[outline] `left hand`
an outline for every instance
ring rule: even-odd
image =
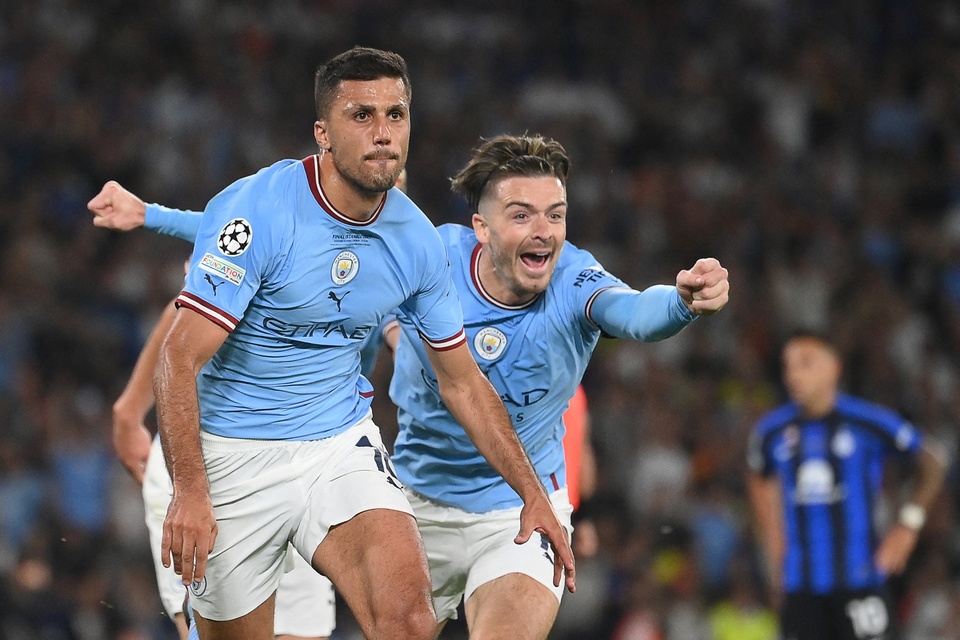
[[[878,568],[890,576],[901,573],[905,567],[911,553],[917,542],[918,532],[897,523],[888,533],[882,542],[875,556],[875,561]]]
[[[575,592],[575,562],[567,531],[560,522],[551,504],[544,493],[535,500],[525,503],[520,516],[520,530],[515,539],[516,544],[523,544],[529,540],[534,531],[541,533],[549,540],[554,552],[554,585],[559,587],[562,574],[566,576],[565,583],[568,591]]]
[[[729,285],[727,269],[723,268],[715,258],[700,258],[691,269],[680,271],[677,276],[676,285],[677,290],[690,312],[696,315],[710,315],[722,309],[728,301]]]

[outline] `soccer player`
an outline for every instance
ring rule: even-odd
[[[752,432],[748,457],[748,483],[752,506],[766,552],[775,602],[781,600],[781,626],[783,637],[793,640],[892,640],[895,636],[894,614],[884,587],[888,575],[902,572],[915,545],[927,511],[941,487],[944,473],[944,453],[920,434],[914,426],[893,411],[839,391],[842,367],[838,351],[825,336],[800,332],[786,342],[782,352],[783,378],[791,401],[762,416]],[[912,458],[918,462],[918,478],[911,497],[900,509],[898,520],[880,541],[874,527],[874,506],[879,495],[884,459],[894,456]]]
[[[679,272],[675,286],[658,285],[637,292],[601,268],[591,255],[565,242],[566,182],[569,161],[560,143],[537,136],[500,136],[482,144],[453,183],[475,209],[474,232],[458,224],[439,227],[463,306],[471,353],[510,410],[517,432],[534,461],[541,479],[554,489],[551,497],[569,529],[571,508],[565,485],[562,417],[602,332],[629,339],[656,340],[674,335],[699,315],[715,313],[726,304],[729,288],[726,271],[713,259],[700,260],[692,269]],[[411,317],[401,309],[396,322],[384,329],[386,343],[397,351],[390,396],[398,406],[400,427],[393,460],[398,474],[411,484],[409,493],[429,558],[435,607],[441,623],[456,616],[456,608],[463,598],[471,636],[482,638],[545,638],[554,621],[562,591],[553,581],[553,559],[545,539],[535,538],[517,547],[512,524],[522,508],[518,497],[485,461],[443,403],[438,380]],[[152,205],[145,211],[147,227],[188,239],[197,217]],[[126,205],[102,216],[101,227],[140,226],[141,214],[125,215]]]
[[[161,346],[155,381],[161,440],[174,491],[163,530],[162,555],[188,585],[202,638],[272,638],[274,597],[289,542],[336,586],[368,638],[431,638],[436,632],[427,567],[412,513],[368,412],[372,388],[359,372],[359,345],[389,311],[400,307],[417,327],[446,406],[524,501],[517,542],[525,542],[535,530],[546,534],[555,550],[554,582],[574,589],[575,575],[567,536],[498,396],[467,351],[459,303],[440,238],[428,219],[393,185],[404,166],[409,138],[410,87],[403,59],[394,54],[356,47],[317,69],[315,139],[323,152],[300,161],[282,161],[228,187],[206,205],[177,315]]]
[[[113,440],[118,458],[136,480],[142,485],[146,519],[161,601],[169,617],[173,620],[181,639],[187,640],[189,632],[184,612],[186,590],[172,568],[163,566],[160,555],[163,520],[172,495],[172,485],[163,460],[159,436],[152,439],[144,423],[145,416],[154,403],[152,380],[161,342],[172,324],[175,314],[175,307],[172,301],[165,309],[143,348],[126,387],[113,406]],[[327,640],[335,628],[335,599],[333,587],[327,578],[314,571],[304,559],[294,552],[287,555],[291,567],[281,577],[277,593],[274,632],[278,640]]]
[[[464,312],[467,335],[472,354],[503,400],[543,483],[553,489],[551,498],[569,528],[572,509],[566,489],[562,418],[602,333],[619,338],[649,341],[673,336],[700,315],[715,313],[728,302],[727,271],[714,259],[705,259],[678,273],[675,286],[656,285],[638,292],[602,268],[591,254],[566,242],[568,156],[559,143],[536,135],[500,136],[482,142],[453,181],[453,188],[465,197],[472,211],[472,229],[459,225],[440,226]],[[388,330],[386,340],[397,344],[390,397],[398,407],[399,431],[392,460],[413,505],[430,563],[435,608],[440,622],[453,618],[462,599],[472,638],[545,639],[556,616],[562,591],[550,582],[551,558],[545,541],[533,540],[519,547],[512,544],[509,523],[522,506],[518,498],[483,459],[441,401],[436,373],[416,337],[416,326],[407,312],[397,313],[399,331]]]

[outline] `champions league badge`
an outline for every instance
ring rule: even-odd
[[[222,228],[218,236],[217,247],[222,254],[233,257],[241,255],[248,247],[252,239],[252,228],[249,222],[242,218],[238,218],[230,221]]]
[[[338,285],[342,285],[347,283],[353,279],[357,274],[359,269],[359,260],[356,254],[351,251],[343,251],[337,255],[333,264],[331,274],[333,282]]]
[[[491,327],[487,327],[480,330],[476,335],[474,339],[474,347],[479,356],[485,360],[491,361],[499,357],[505,348],[507,343],[507,339],[504,333],[497,329]]]

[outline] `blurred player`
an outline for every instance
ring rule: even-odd
[[[429,600],[429,576],[412,514],[369,415],[371,386],[359,373],[359,344],[390,310],[400,307],[414,319],[433,369],[439,374],[444,402],[524,500],[518,543],[528,539],[534,530],[545,532],[556,551],[554,583],[567,571],[567,588],[574,588],[573,561],[564,531],[500,401],[465,347],[462,317],[440,239],[426,217],[393,185],[404,165],[409,137],[409,81],[400,56],[357,47],[317,70],[315,139],[324,153],[299,161],[283,161],[229,187],[209,203],[202,218],[187,283],[177,301],[180,309],[162,345],[154,383],[164,452],[175,490],[164,525],[162,555],[191,587],[191,599],[203,639],[272,637],[274,595],[290,541],[313,566],[330,577],[369,638],[432,638],[436,619]]]
[[[137,481],[142,484],[146,518],[161,600],[167,613],[174,622],[182,640],[188,639],[188,629],[183,610],[187,592],[172,568],[162,566],[160,555],[163,520],[173,492],[172,485],[163,460],[159,436],[152,438],[144,423],[145,416],[154,404],[152,380],[161,341],[171,326],[175,315],[175,307],[172,301],[165,309],[143,348],[129,381],[113,408],[113,438],[118,458]],[[328,579],[314,571],[296,552],[288,554],[291,569],[281,577],[277,593],[274,631],[278,639],[287,640],[308,639],[327,640],[335,627],[335,603],[333,586]]]
[[[892,640],[895,636],[894,615],[884,586],[888,575],[902,572],[915,545],[927,511],[942,484],[944,472],[943,453],[922,438],[914,426],[892,411],[839,392],[842,365],[836,349],[824,336],[800,333],[788,340],[783,349],[783,377],[791,401],[763,416],[753,430],[749,451],[749,486],[752,505],[766,551],[776,601],[781,600],[781,632],[789,640]],[[910,500],[901,507],[898,520],[880,541],[874,528],[874,506],[880,493],[884,459],[894,456],[915,458],[919,464],[917,483]]]
[[[727,303],[727,272],[713,259],[699,260],[692,270],[679,272],[676,286],[656,286],[637,292],[603,270],[591,255],[565,242],[567,156],[559,144],[536,136],[501,136],[482,145],[454,183],[478,212],[474,217],[475,233],[457,224],[440,227],[465,313],[472,354],[511,411],[513,421],[544,482],[553,488],[552,500],[569,528],[572,508],[568,497],[561,435],[563,411],[574,394],[601,332],[627,339],[658,340],[677,333],[698,315],[716,312]],[[395,446],[394,467],[408,487],[430,563],[435,608],[441,623],[456,616],[456,608],[463,599],[472,638],[545,638],[554,620],[562,591],[553,581],[553,561],[546,540],[536,537],[517,547],[515,523],[522,505],[516,494],[485,461],[452,414],[444,409],[436,377],[410,318],[401,312],[397,322],[385,329],[386,341],[397,353],[390,395],[399,408],[400,432]],[[188,238],[196,216],[151,205],[146,212],[147,227]],[[99,226],[117,226],[124,223],[107,216]]]

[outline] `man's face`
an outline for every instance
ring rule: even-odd
[[[521,304],[530,300],[547,288],[565,240],[567,203],[565,188],[559,179],[553,176],[509,176],[487,186],[478,208],[480,213],[474,214],[473,223],[479,240],[492,261],[497,284],[511,293],[515,299],[503,301],[514,304]]]
[[[833,351],[818,340],[810,338],[797,338],[788,342],[783,352],[783,371],[784,381],[791,399],[805,407],[815,405],[834,394],[838,386],[841,370],[839,359]]]
[[[381,78],[373,81],[343,80],[325,116],[315,124],[315,136],[319,145],[330,153],[335,167],[344,180],[360,191],[370,193],[384,192],[394,185],[406,163],[410,135],[409,102],[403,80],[396,78]]]

